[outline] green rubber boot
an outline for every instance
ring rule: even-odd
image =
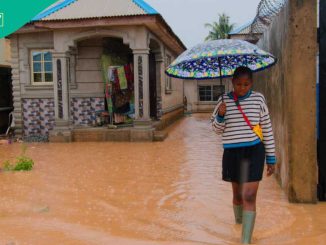
[[[243,211],[243,215],[242,224],[243,222],[242,231],[242,235],[241,242],[244,244],[250,244],[254,227],[255,222],[256,212],[254,211]]]
[[[242,224],[242,215],[243,209],[242,205],[233,205],[233,207],[235,219],[236,224]]]

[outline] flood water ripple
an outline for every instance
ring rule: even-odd
[[[169,136],[164,142],[146,143],[112,143],[28,144],[27,155],[35,159],[35,168],[30,172],[1,172],[0,201],[0,244],[20,245],[57,244],[87,245],[116,244],[128,245],[167,244],[179,245],[192,244],[238,244],[241,227],[234,224],[231,200],[232,196],[230,184],[221,181],[221,139],[212,132],[208,121],[209,115],[200,114],[184,118],[169,129]],[[258,195],[257,220],[253,239],[255,244],[294,244],[298,245],[311,244],[317,245],[326,243],[326,204],[311,205],[290,204],[274,178],[264,177]],[[21,152],[21,145],[17,143],[10,145],[0,145],[0,161],[16,157]]]

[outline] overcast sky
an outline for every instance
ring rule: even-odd
[[[209,29],[204,27],[204,23],[211,23],[214,21],[218,21],[218,13],[226,13],[230,18],[231,23],[234,23],[239,26],[253,19],[255,15],[258,4],[261,0],[144,0],[161,14],[174,31],[188,48],[203,41],[208,34]]]

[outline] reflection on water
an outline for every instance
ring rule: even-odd
[[[171,128],[169,136],[165,142],[149,143],[83,143],[61,144],[30,144],[27,152],[35,161],[35,168],[32,172],[18,173],[1,173],[0,202],[0,244],[133,244],[237,244],[242,227],[234,225],[231,201],[231,188],[228,183],[221,181],[221,143],[219,137],[212,133],[208,121],[208,115],[203,114],[186,118]],[[325,244],[326,234],[326,204],[300,205],[289,204],[285,196],[273,178],[265,178],[261,185],[258,196],[258,213],[254,238],[255,244]],[[0,145],[0,161],[17,156],[20,151],[20,144]]]

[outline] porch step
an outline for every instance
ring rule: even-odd
[[[168,133],[169,132],[165,131],[161,130],[163,131],[154,131],[153,140],[154,141],[163,141],[167,138],[168,134]]]
[[[130,130],[126,129],[108,129],[103,127],[101,128],[94,128],[78,129],[74,129],[73,132],[73,139],[71,139],[75,142],[94,142],[115,141],[123,141],[125,142],[130,141]]]

